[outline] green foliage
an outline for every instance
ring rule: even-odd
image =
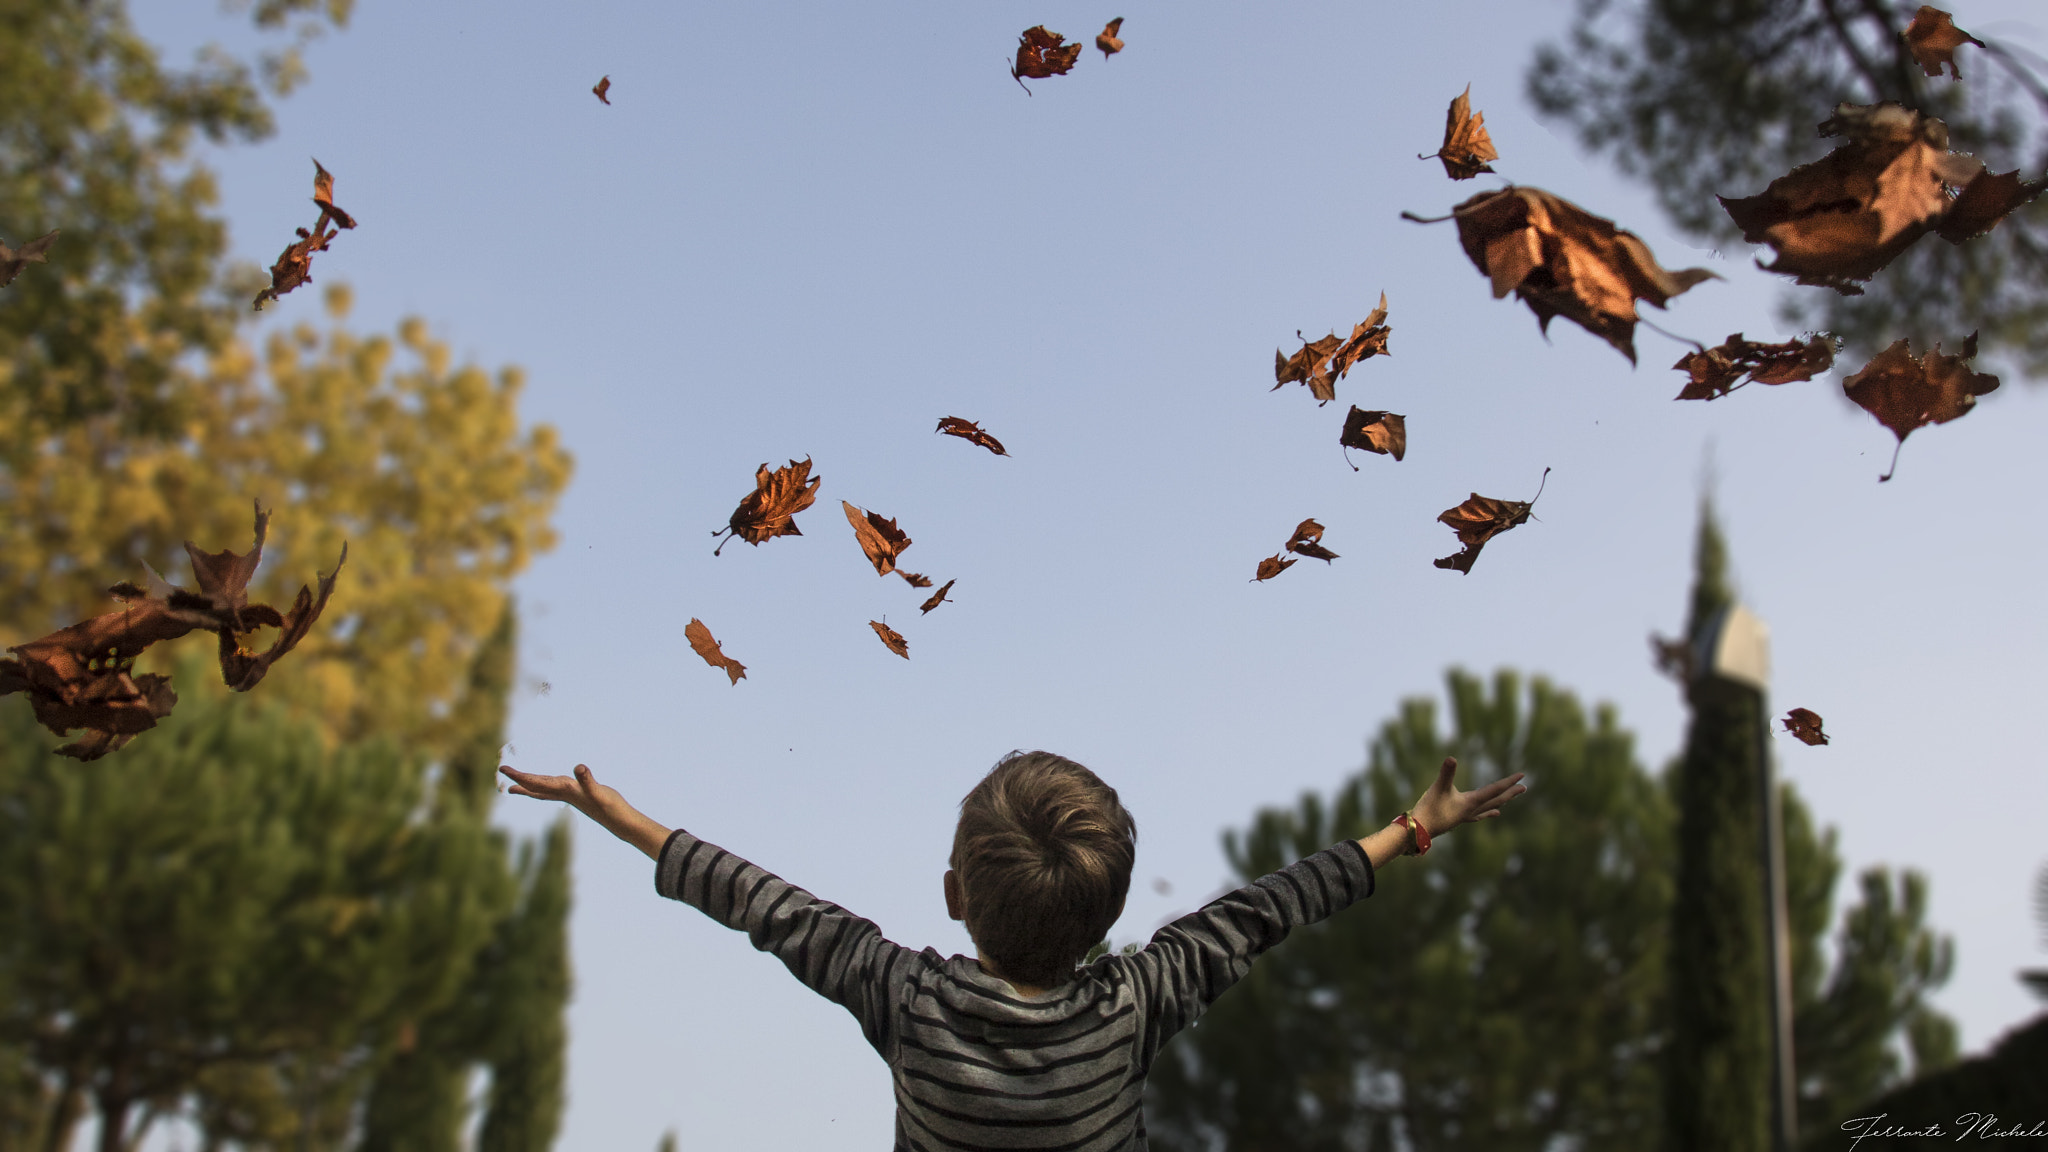
[[[497,835],[474,814],[429,811],[419,761],[385,741],[325,749],[317,732],[266,703],[209,686],[191,693],[151,737],[87,770],[49,753],[55,738],[34,727],[25,708],[0,710],[0,921],[10,925],[0,950],[0,981],[11,993],[0,1008],[0,1042],[29,1053],[59,1107],[76,1095],[88,1099],[108,1130],[102,1148],[121,1147],[155,1116],[193,1099],[200,1114],[237,1115],[253,1130],[296,1133],[310,1147],[334,1147],[347,1130],[345,1100],[397,1038],[403,1024],[445,1004],[468,979],[509,887]],[[180,683],[207,683],[194,667]]]
[[[2048,1078],[2041,1071],[2048,1066],[2048,1014],[2044,1014],[2001,1037],[1986,1055],[1969,1059],[1865,1101],[1841,1121],[1884,1116],[1882,1124],[1917,1130],[1936,1125],[1942,1135],[1882,1138],[1884,1148],[1920,1152],[1952,1148],[1967,1138],[1972,1145],[2015,1127],[2023,1135],[2036,1132],[2041,1118],[2048,1115]],[[1803,1131],[1800,1147],[1808,1152],[1830,1152],[1841,1147],[1857,1130],[1844,1131],[1838,1123]]]
[[[1925,78],[1899,39],[1918,4],[1819,0],[1581,0],[1565,43],[1543,46],[1528,77],[1529,94],[1541,112],[1574,128],[1585,147],[1609,155],[1625,174],[1648,182],[1678,230],[1716,248],[1740,245],[1740,234],[1713,197],[1755,195],[1773,178],[1829,150],[1814,128],[1841,102],[1895,101],[1945,119],[1955,148],[1975,153],[2000,172],[2015,168],[2037,177],[2048,160],[2048,145],[2029,136],[2048,104],[2048,88],[1981,28],[1971,29],[1998,50],[1963,49],[1964,82]],[[2048,202],[2036,201],[1986,235],[1958,247],[1930,237],[1914,245],[1855,298],[1815,289],[1795,289],[1784,298],[1787,319],[1843,335],[1854,353],[1867,357],[1903,335],[1922,347],[1981,330],[1985,349],[2005,352],[2036,375],[2048,375]]]
[[[1567,1133],[1587,1148],[1642,1148],[1656,1128],[1657,1090],[1653,1062],[1670,892],[1668,799],[1634,761],[1631,738],[1604,705],[1589,716],[1570,693],[1502,671],[1490,686],[1456,670],[1447,679],[1455,726],[1447,739],[1439,730],[1432,701],[1409,699],[1371,744],[1369,766],[1326,801],[1311,793],[1294,810],[1262,810],[1246,833],[1226,835],[1226,850],[1241,877],[1254,878],[1337,841],[1372,833],[1424,791],[1444,754],[1459,756],[1461,788],[1528,771],[1531,787],[1510,816],[1448,835],[1425,857],[1388,866],[1372,899],[1320,926],[1303,930],[1261,961],[1196,1027],[1173,1042],[1151,1075],[1147,1126],[1159,1148],[1297,1149],[1385,1148],[1397,1129],[1413,1148],[1540,1149]]]

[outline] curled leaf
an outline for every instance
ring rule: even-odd
[[[1542,488],[1539,484],[1539,494],[1527,503],[1483,497],[1475,492],[1463,503],[1442,513],[1437,519],[1453,529],[1462,547],[1459,553],[1433,561],[1436,567],[1468,574],[1484,545],[1494,537],[1527,521]],[[1543,473],[1546,481],[1549,468]]]
[[[47,263],[47,253],[52,247],[59,234],[58,229],[25,243],[20,249],[11,248],[0,241],[0,287],[11,284],[29,263]]]
[[[1406,446],[1405,419],[1402,415],[1378,410],[1363,410],[1352,405],[1346,418],[1340,437],[1340,445],[1346,448],[1356,448],[1380,454],[1389,454],[1398,462],[1404,458]]]
[[[1640,299],[1662,309],[1671,298],[1716,275],[1705,269],[1665,270],[1638,237],[1542,189],[1512,186],[1474,196],[1453,209],[1461,244],[1474,264],[1490,278],[1496,300],[1512,293],[1532,309],[1546,335],[1551,318],[1561,315],[1603,339],[1634,363],[1633,331],[1638,319],[1635,302]]]
[[[1449,106],[1443,144],[1437,153],[1419,155],[1418,159],[1437,158],[1441,160],[1449,177],[1454,180],[1473,179],[1480,173],[1490,173],[1494,171],[1486,162],[1500,158],[1483,123],[1483,114],[1470,111],[1469,84],[1464,92],[1453,100]]]
[[[1105,59],[1123,49],[1125,43],[1117,37],[1125,18],[1119,17],[1110,21],[1095,39],[1096,46],[1103,52]]]
[[[1809,746],[1827,745],[1831,740],[1822,730],[1823,720],[1821,716],[1805,708],[1792,708],[1781,721],[1784,729]]]
[[[1339,556],[1319,543],[1326,529],[1311,517],[1301,522],[1285,545],[1285,550],[1299,555],[1331,561]]]
[[[1957,244],[1986,231],[2048,187],[2048,181],[2022,182],[2016,172],[1991,175],[1977,158],[1949,150],[1948,126],[1940,119],[1891,103],[1856,105],[1844,103],[1820,127],[1822,135],[1844,139],[1829,155],[1775,179],[1758,195],[1720,201],[1747,241],[1771,245],[1777,258],[1764,269],[1795,277],[1798,283],[1830,287],[1845,295],[1861,295],[1861,285],[1930,230]]]
[[[965,439],[972,443],[985,448],[999,456],[1008,456],[1002,444],[990,434],[980,428],[977,422],[971,422],[959,417],[948,416],[941,419],[938,424],[937,432]]]
[[[1290,381],[1304,383],[1320,404],[1335,399],[1334,385],[1359,361],[1373,356],[1390,354],[1387,346],[1391,329],[1384,323],[1388,310],[1386,296],[1382,291],[1378,305],[1363,322],[1356,324],[1350,338],[1340,338],[1333,333],[1316,341],[1305,341],[1303,347],[1290,357],[1276,350],[1274,391]]]
[[[745,666],[723,653],[721,647],[701,620],[693,617],[685,628],[685,637],[694,652],[698,655],[711,667],[722,669],[728,675],[730,684],[735,685],[745,677]]]
[[[607,94],[611,83],[608,75],[604,75],[597,85],[593,86],[592,91],[603,103],[609,106],[610,102]]]
[[[1901,34],[1910,54],[1928,77],[1940,77],[1945,66],[1953,79],[1960,80],[1960,72],[1953,59],[1953,52],[1966,43],[1984,47],[1983,42],[1955,27],[1951,13],[1924,4],[1917,11],[1911,23]]]
[[[926,588],[932,585],[931,579],[921,574],[909,572],[899,568],[894,570],[894,574],[902,578],[913,588]]]
[[[902,635],[878,621],[870,621],[869,625],[889,650],[908,660],[907,642]]]
[[[1957,355],[1943,355],[1938,344],[1921,358],[1911,355],[1907,339],[1899,339],[1871,360],[1864,368],[1842,381],[1845,394],[1896,434],[1899,448],[1911,432],[1928,424],[1950,422],[1970,412],[1978,397],[1996,389],[2000,382],[1995,375],[1971,371],[1964,366],[1977,352],[1977,334],[1973,332]],[[1891,467],[1879,480],[1888,481],[1895,472],[1899,452],[1896,447]]]
[[[1291,558],[1284,559],[1277,553],[1272,557],[1264,559],[1258,563],[1253,582],[1260,582],[1273,578],[1298,561]]]
[[[353,229],[357,226],[354,218],[333,203],[333,176],[315,159],[316,168],[315,189],[313,199],[315,204],[321,208],[324,215],[330,218],[342,229]]]
[[[713,551],[716,556],[731,538],[740,538],[756,546],[768,539],[780,536],[802,534],[793,522],[793,515],[813,505],[822,477],[810,477],[811,459],[807,457],[802,461],[791,460],[787,466],[770,472],[765,462],[758,466],[755,489],[742,499],[725,528],[712,533],[715,537],[732,534]]]
[[[1023,88],[1022,78],[1046,78],[1067,73],[1074,65],[1082,49],[1081,43],[1065,44],[1061,34],[1049,32],[1042,25],[1032,27],[1021,34],[1015,60],[1011,73]]]
[[[1713,400],[1751,382],[1773,385],[1808,380],[1832,367],[1835,353],[1835,341],[1825,334],[1815,334],[1810,340],[1764,343],[1747,341],[1737,332],[1719,346],[1685,354],[1672,367],[1688,373],[1689,381],[1675,399],[1686,400]]]
[[[886,575],[895,569],[896,557],[911,545],[911,539],[897,527],[894,518],[883,518],[878,513],[866,512],[842,500],[842,506],[847,519],[854,529],[858,543],[880,575]]]
[[[947,595],[957,580],[949,580],[943,585],[928,599],[921,605],[921,614],[927,614],[942,603],[951,602]]]

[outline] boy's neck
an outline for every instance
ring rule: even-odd
[[[986,959],[977,955],[977,965],[985,974],[1008,983],[1021,996],[1032,997],[1043,995],[1047,990],[1034,986],[1020,983],[1002,974]]]

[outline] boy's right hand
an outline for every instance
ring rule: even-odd
[[[555,776],[524,773],[502,765],[499,771],[512,781],[511,794],[567,803],[621,839],[639,848],[651,858],[657,859],[671,831],[634,809],[617,790],[599,783],[586,765],[577,764],[573,776]]]

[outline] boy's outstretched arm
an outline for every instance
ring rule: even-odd
[[[1458,764],[1454,757],[1446,757],[1441,766],[1438,778],[1410,811],[1432,838],[1449,832],[1461,824],[1500,816],[1504,804],[1528,789],[1520,783],[1526,773],[1520,773],[1468,792],[1459,792],[1452,783]],[[1379,831],[1358,841],[1375,871],[1394,857],[1407,853],[1413,841],[1411,831],[1404,825],[1391,823]]]
[[[502,765],[500,771],[513,782],[511,794],[567,803],[622,840],[640,849],[651,859],[658,860],[672,830],[661,825],[632,807],[616,789],[598,783],[586,765],[577,764],[573,776],[552,776],[523,773]]]

